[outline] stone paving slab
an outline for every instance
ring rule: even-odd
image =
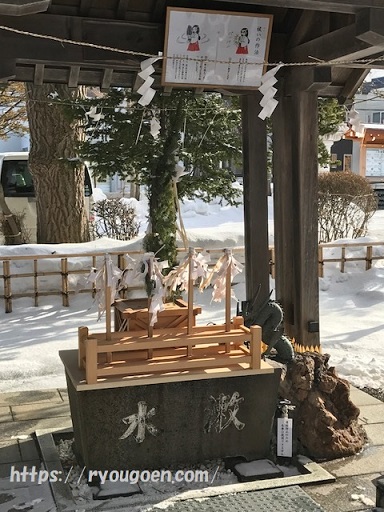
[[[365,405],[378,405],[383,404],[383,402],[376,398],[353,386],[351,386],[350,389],[350,397],[352,402],[358,407]]]
[[[72,424],[71,417],[56,417],[24,421],[15,421],[3,423],[0,423],[0,440],[4,440],[6,441],[21,435],[31,434],[38,430],[57,430],[65,428],[71,428]]]
[[[8,422],[13,420],[13,419],[10,407],[8,406],[0,406],[0,423]]]
[[[282,489],[280,488],[227,495],[221,495],[205,499],[191,499],[174,503],[171,508],[172,512],[221,512],[223,511],[234,512],[325,512],[325,510],[310,497],[307,493],[297,486]],[[161,503],[149,510],[153,511],[163,508]]]
[[[361,475],[361,476],[375,473],[384,474],[384,446],[369,446],[364,449],[362,453],[354,456],[335,460],[322,463],[321,466],[336,477],[356,476]]]
[[[19,439],[18,442],[22,460],[26,462],[31,460],[35,460],[39,458],[40,456],[35,439],[30,438],[28,439]]]
[[[58,403],[52,403],[48,402],[46,403],[31,404],[25,405],[11,406],[12,413],[15,421],[21,421],[50,418],[64,416],[69,416],[70,414],[69,404],[64,402]]]
[[[42,465],[40,459],[37,460],[25,462],[4,463],[0,463],[0,490],[8,489],[12,489],[14,487],[22,487],[26,484],[22,482],[19,483],[15,482],[14,483],[10,482],[10,475],[13,468],[18,471],[23,471],[23,467],[31,468],[34,466],[39,469]]]
[[[380,401],[380,404],[376,405],[365,405],[359,407],[360,411],[360,420],[366,424],[377,423],[383,423],[384,419],[384,403]]]
[[[23,486],[17,486],[3,490],[3,480],[0,478],[0,512],[23,510],[33,510],[33,512],[52,512],[56,510],[56,507],[48,483],[44,483],[39,485],[23,484]]]
[[[14,392],[0,393],[0,406],[9,405],[18,405],[34,403],[49,402],[57,402],[59,403],[63,401],[62,397],[58,389],[48,389],[47,390],[25,391]]]
[[[370,445],[375,445],[377,446],[384,445],[384,427],[383,423],[377,423],[373,424],[366,424],[364,425],[364,429],[367,433],[368,439]]]
[[[18,442],[15,440],[11,440],[7,441],[0,441],[0,462],[5,463],[18,462],[22,460]]]
[[[368,474],[368,475],[352,477],[345,477],[339,478],[333,483],[328,483],[323,485],[309,486],[305,486],[305,491],[328,512],[350,512],[371,509],[375,502],[376,489],[371,481],[380,475],[378,473]],[[355,500],[351,496],[361,496]],[[367,500],[365,505],[362,500]],[[367,503],[371,504],[369,507]]]

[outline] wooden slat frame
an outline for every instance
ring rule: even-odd
[[[85,368],[87,384],[95,384],[98,378],[110,376],[143,374],[172,371],[187,371],[191,369],[205,369],[225,367],[243,364],[248,365],[252,369],[261,369],[261,327],[253,326],[249,329],[243,325],[243,318],[235,317],[230,331],[226,331],[226,324],[222,325],[193,327],[192,333],[188,335],[188,326],[179,330],[162,329],[154,330],[152,336],[148,337],[148,331],[138,331],[128,335],[120,332],[111,333],[111,339],[107,340],[107,333],[89,333],[87,327],[80,327],[79,332],[79,368]],[[124,359],[113,360],[114,354],[124,355]],[[250,350],[243,344],[250,340]],[[184,353],[179,349],[187,349]]]

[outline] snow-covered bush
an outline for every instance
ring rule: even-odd
[[[370,184],[367,179],[359,175],[344,171],[319,174],[319,183],[318,213],[319,227],[319,242],[328,242],[342,238],[356,238],[366,235],[369,220],[377,209],[377,198]]]
[[[92,211],[94,218],[92,225],[95,237],[100,238],[104,236],[114,239],[121,240],[129,240],[138,235],[140,224],[136,220],[136,212],[134,208],[120,199],[108,199],[106,198],[93,204]]]

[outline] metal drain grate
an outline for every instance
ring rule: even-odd
[[[175,503],[172,508],[172,512],[220,512],[224,511],[229,512],[326,512],[315,501],[298,486],[278,488],[275,489],[216,496],[211,498],[193,499]]]

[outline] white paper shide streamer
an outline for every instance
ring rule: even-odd
[[[150,134],[154,137],[152,138],[157,139],[160,133],[161,125],[157,118],[155,116],[151,118],[150,125]]]
[[[188,292],[188,286],[190,277],[189,274],[190,265],[189,267],[190,258],[188,254],[181,263],[164,278],[164,285],[167,291],[172,292]],[[200,252],[199,253],[193,252],[191,256],[191,278],[194,283],[199,278],[203,279],[207,278],[208,266],[210,259],[209,253],[204,255]]]
[[[98,320],[100,320],[106,310],[106,307],[111,306],[114,302],[118,291],[120,278],[121,280],[122,272],[116,265],[114,265],[110,256],[111,255],[106,255],[103,265],[98,269],[93,267],[87,278],[87,283],[92,284],[96,290],[96,300],[98,304]],[[105,293],[106,289],[110,289],[110,296],[107,298]]]
[[[153,66],[154,63],[162,57],[162,56],[149,58],[141,62],[141,72],[138,73],[138,76],[145,82],[135,91],[142,96],[138,101],[139,105],[145,106],[149,105],[153,98],[156,92],[152,87],[154,79],[151,75],[154,73],[155,69]]]
[[[219,259],[206,280],[201,283],[200,288],[202,290],[211,285],[213,286],[212,299],[213,301],[218,302],[226,298],[226,288],[228,273],[230,276],[231,283],[237,274],[241,273],[243,269],[243,265],[234,258],[231,252],[226,250],[223,256]],[[232,299],[237,300],[233,289],[231,289],[231,295]]]
[[[278,102],[274,97],[277,91],[277,90],[274,86],[278,80],[275,76],[277,71],[283,66],[279,64],[267,72],[261,77],[261,81],[262,85],[258,89],[263,96],[260,102],[262,109],[258,115],[259,118],[264,119],[271,116],[277,106]]]

